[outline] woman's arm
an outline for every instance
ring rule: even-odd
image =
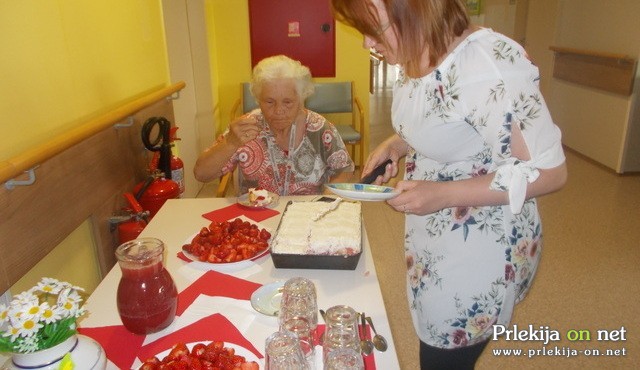
[[[237,149],[235,145],[229,143],[227,139],[224,137],[218,141],[201,153],[196,162],[194,168],[194,175],[197,180],[203,182],[209,182],[223,175],[222,170],[223,166],[228,162]]]
[[[510,204],[508,192],[489,189],[494,173],[458,181],[435,182],[429,181],[399,181],[395,189],[402,191],[400,195],[387,202],[398,211],[406,211],[414,214],[423,215],[435,212],[448,207],[473,207]],[[567,177],[566,164],[549,169],[539,169],[540,174],[537,180],[527,186],[526,199],[551,193],[560,189],[565,184]]]
[[[400,181],[396,187],[403,193],[387,202],[398,211],[407,211],[411,213],[422,215],[429,214],[448,207],[467,207],[501,205],[509,204],[509,195],[508,191],[493,190],[489,187],[494,178],[495,172],[463,180],[442,182],[422,181]],[[563,187],[567,179],[567,170],[565,162],[555,167],[547,169],[538,169],[539,175],[535,181],[528,183],[526,191],[526,199],[537,197],[557,191]],[[512,156],[524,161],[530,160],[530,156],[521,132],[518,128],[514,127],[512,138]]]
[[[194,175],[197,180],[203,182],[209,182],[223,175],[222,169],[239,147],[256,138],[260,132],[256,117],[249,114],[245,114],[230,124],[229,130],[210,147],[201,153],[196,162],[194,168]]]

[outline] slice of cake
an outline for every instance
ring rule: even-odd
[[[283,215],[276,235],[271,244],[273,253],[282,254],[340,255],[353,255],[361,252],[361,204],[357,202],[341,201],[335,208],[318,219],[317,215],[324,212],[332,203],[320,202],[293,202],[288,205]]]
[[[272,198],[267,190],[262,189],[258,188],[249,188],[248,195],[248,200],[251,205],[260,207],[265,206],[271,204]]]

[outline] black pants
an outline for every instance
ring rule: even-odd
[[[470,346],[453,349],[443,349],[430,346],[421,341],[420,344],[420,360],[421,370],[473,370],[476,362],[484,349],[488,343],[488,340]]]

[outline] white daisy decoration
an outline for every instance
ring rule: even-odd
[[[29,353],[53,347],[67,339],[76,333],[76,319],[84,314],[86,310],[82,304],[83,298],[78,292],[84,289],[52,278],[43,278],[37,285],[26,291],[14,296],[9,305],[0,305],[0,352]]]

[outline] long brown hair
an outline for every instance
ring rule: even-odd
[[[463,33],[470,26],[470,21],[465,4],[463,0],[380,0],[384,5],[391,24],[398,38],[398,52],[399,62],[404,66],[406,74],[411,77],[419,77],[421,68],[421,58],[427,48],[428,51],[429,66],[434,67],[439,59],[446,54],[448,47],[455,38]],[[373,4],[368,0],[331,0],[333,12],[338,20],[353,27],[364,34],[375,36],[382,25]],[[385,42],[383,38],[378,37],[378,41]]]

